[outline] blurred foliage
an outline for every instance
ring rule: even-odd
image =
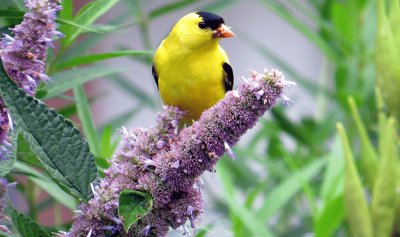
[[[218,222],[207,225],[197,232],[197,236],[212,236],[220,228],[229,228],[233,236],[303,236],[311,234],[316,237],[337,236],[400,236],[400,207],[398,194],[399,150],[398,125],[396,121],[399,117],[400,64],[399,25],[400,9],[398,0],[350,0],[346,1],[316,0],[300,1],[254,0],[265,12],[271,11],[298,31],[319,49],[324,58],[321,76],[316,82],[297,71],[288,61],[272,51],[261,41],[240,33],[237,38],[245,42],[262,56],[271,61],[313,98],[316,103],[311,105],[316,112],[300,118],[289,116],[290,108],[275,108],[272,112],[272,118],[261,120],[248,142],[235,146],[236,160],[222,159],[217,168],[218,178],[224,188],[220,191],[207,189],[211,202],[206,205],[230,223]],[[152,53],[155,49],[149,29],[152,22],[182,10],[189,12],[195,9],[217,12],[227,10],[238,2],[233,0],[199,1],[187,0],[159,1],[158,7],[149,9],[147,0],[94,0],[77,9],[78,1],[62,0],[63,9],[58,19],[60,29],[65,35],[57,49],[49,52],[48,72],[53,79],[51,83],[38,87],[37,97],[50,102],[55,99],[60,100],[65,104],[57,110],[66,117],[77,115],[100,172],[108,167],[108,160],[116,149],[118,138],[117,129],[146,109],[158,110],[157,96],[140,89],[137,81],[133,81],[124,74],[126,68],[107,67],[105,60],[123,56],[151,67]],[[23,145],[18,145],[18,157],[14,171],[28,176],[30,184],[35,184],[33,188],[28,185],[19,185],[19,189],[28,199],[30,217],[37,221],[39,212],[58,202],[71,209],[76,201],[71,197],[62,200],[58,194],[65,192],[50,185],[51,178],[29,167],[33,165],[40,169],[38,162]],[[113,120],[95,127],[90,109],[90,104],[102,95],[87,98],[83,85],[101,77],[120,88],[137,104]],[[114,34],[129,27],[136,27],[143,45],[136,51],[118,44],[115,51],[93,53],[96,46]],[[0,7],[0,28],[3,32],[20,21],[24,11],[22,0],[11,0]],[[39,189],[50,194],[49,199],[39,203],[35,202]],[[69,222],[57,221],[55,228],[68,228]],[[108,14],[118,6],[119,14]],[[64,93],[73,89],[74,97]]]

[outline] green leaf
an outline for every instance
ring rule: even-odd
[[[118,214],[123,223],[124,228],[127,233],[131,226],[140,219],[150,212],[152,208],[153,203],[151,195],[133,190],[123,190],[119,195],[119,201]]]
[[[343,155],[343,150],[341,145],[339,136],[336,136],[334,140],[331,152],[328,156],[328,162],[323,178],[323,182],[321,188],[320,196],[322,197],[324,204],[337,197],[343,194],[344,170],[345,165]]]
[[[43,174],[34,169],[27,165],[21,162],[17,161],[15,165],[15,170],[13,170],[17,172],[24,173],[31,180],[50,195],[56,200],[63,205],[71,210],[76,210],[76,200],[72,196],[65,192],[52,180]]]
[[[22,134],[20,134],[18,135],[17,144],[17,159],[18,161],[22,161],[31,165],[34,166],[42,168],[43,167],[39,160],[36,157],[29,147],[29,145],[25,140]]]
[[[47,90],[47,94],[45,97],[45,99],[51,98],[60,94],[78,85],[81,85],[87,82],[103,77],[126,70],[126,69],[111,67],[107,67],[103,65],[95,65],[87,67],[71,69],[71,70],[60,72],[52,76],[52,81],[46,84],[42,89]]]
[[[82,10],[78,12],[74,20],[79,25],[84,26],[88,26],[92,24],[100,17],[115,5],[120,0],[98,0],[90,2],[89,3],[80,9]],[[62,42],[64,48],[68,46],[83,32],[82,29],[71,29],[71,31],[70,35],[67,35],[65,39]]]
[[[51,235],[44,230],[39,224],[30,218],[25,216],[17,211],[13,206],[10,201],[7,197],[7,203],[6,210],[7,216],[9,216],[14,226],[19,233],[22,237],[30,237],[34,236],[41,237],[50,237]]]
[[[107,33],[103,31],[91,26],[86,26],[78,24],[75,22],[70,20],[59,18],[58,19],[57,17],[56,22],[61,24],[62,25],[69,26],[69,27],[78,29],[82,31],[82,33],[90,32],[100,34]]]
[[[82,56],[77,58],[74,58],[64,62],[58,63],[55,70],[59,71],[63,69],[77,66],[87,64],[89,64],[100,61],[113,58],[127,56],[134,56],[153,55],[154,51],[139,51],[125,50],[121,50],[123,51],[118,51],[106,53],[87,55]]]
[[[375,149],[373,147],[372,143],[369,138],[365,127],[362,121],[355,102],[353,98],[349,96],[348,100],[349,106],[358,131],[361,143],[361,152],[362,158],[360,162],[364,174],[367,180],[366,180],[369,188],[372,189],[375,182],[376,172],[377,174],[378,161]]]
[[[155,9],[154,9],[148,13],[149,19],[153,19],[164,15],[182,8],[193,3],[198,2],[195,0],[182,0],[178,1],[170,3],[170,2]]]
[[[93,152],[95,156],[100,156],[100,150],[97,137],[95,127],[94,129],[94,124],[90,110],[90,107],[87,99],[85,93],[83,86],[79,85],[75,86],[73,90],[77,108],[78,115],[82,125],[84,133],[85,133],[91,151]]]
[[[345,172],[344,195],[344,201],[345,207],[347,211],[347,219],[350,224],[350,228],[352,232],[352,236],[369,237],[373,237],[373,230],[371,218],[367,202],[362,184],[356,167],[354,161],[349,142],[344,128],[342,124],[338,122],[337,127],[341,139],[344,152],[345,162]]]
[[[104,130],[104,128],[110,125],[115,128],[120,128],[126,124],[130,119],[140,112],[143,108],[142,106],[138,105],[138,106],[132,109],[131,109],[126,112],[107,122],[103,125],[99,127],[97,132],[99,133]]]
[[[397,147],[397,137],[395,133],[396,129],[394,118],[389,118],[386,124],[384,133],[383,142],[384,146],[380,153],[380,163],[372,194],[371,215],[374,228],[374,237],[384,237],[391,236],[393,232],[393,227],[395,220],[395,213],[396,209],[394,207],[396,206],[397,190],[396,192],[397,172],[399,155]]]
[[[273,190],[266,196],[262,205],[258,211],[257,210],[257,215],[261,220],[266,221],[277,211],[281,209],[287,202],[293,198],[296,193],[303,187],[304,183],[308,182],[315,176],[319,173],[326,163],[326,160],[322,159],[317,159],[311,163],[301,169],[290,175],[287,179],[282,182]]]
[[[245,207],[238,202],[236,196],[235,188],[233,183],[231,174],[228,168],[220,163],[218,163],[216,168],[217,172],[223,185],[224,196],[223,196],[229,208],[229,211],[234,215],[240,217],[243,224],[251,233],[251,236],[262,237],[272,237],[274,236],[267,228],[263,221],[250,210]]]
[[[53,109],[49,109],[46,105],[30,96],[16,86],[8,77],[2,66],[0,67],[0,93],[10,111],[16,126],[21,132],[33,152],[41,162],[46,171],[61,184],[65,186],[71,193],[85,200],[91,196],[90,183],[94,181],[97,176],[97,172],[93,155],[91,154],[87,143],[82,137],[78,130],[73,126],[71,122],[58,115]]]
[[[113,127],[110,123],[109,125],[105,126],[103,130],[102,129],[101,142],[101,148],[100,153],[101,157],[107,160],[107,159],[111,158],[114,153],[118,143],[119,139],[115,139],[115,141],[114,142],[112,138],[113,132]]]
[[[278,2],[270,0],[259,0],[261,3],[270,9],[283,19],[285,20],[300,32],[312,42],[330,59],[337,61],[341,60],[337,52],[335,52],[331,46],[315,31],[309,26],[302,22],[297,16],[297,14],[295,14]]]
[[[343,196],[341,195],[329,200],[329,202],[325,203],[322,212],[318,216],[314,224],[314,232],[316,237],[334,236],[335,230],[340,226],[344,219],[346,213],[343,201]]]
[[[25,12],[17,10],[11,9],[0,9],[0,18],[20,18],[22,19],[24,15]]]
[[[152,108],[156,108],[156,105],[153,98],[149,95],[148,95],[142,90],[140,90],[138,86],[136,86],[132,80],[130,81],[126,78],[122,76],[118,75],[113,75],[112,78],[114,80],[110,81],[113,82],[117,85],[123,90],[127,92],[128,95],[130,95],[136,99],[140,100],[142,104],[144,104],[149,107]]]

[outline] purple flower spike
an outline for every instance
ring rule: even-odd
[[[3,65],[7,73],[12,80],[29,95],[34,95],[36,87],[39,81],[45,81],[49,79],[45,72],[46,49],[53,44],[51,39],[61,34],[55,30],[55,25],[56,13],[62,8],[58,4],[58,0],[27,0],[25,1],[28,12],[24,15],[24,19],[22,23],[11,29],[15,36],[13,37],[5,35],[0,44],[0,55],[3,61]]]
[[[186,227],[188,221],[193,229],[199,222],[204,206],[201,191],[203,186],[200,175],[207,171],[213,171],[216,163],[225,152],[232,156],[231,148],[247,130],[254,126],[258,118],[273,106],[279,98],[283,98],[283,91],[289,84],[278,71],[273,70],[264,74],[255,73],[240,86],[238,90],[228,92],[223,100],[203,113],[200,119],[191,126],[184,129],[178,134],[179,121],[184,113],[175,107],[164,107],[162,111],[157,118],[155,126],[148,129],[141,128],[132,130],[122,129],[123,139],[119,150],[112,159],[112,164],[105,172],[105,177],[95,189],[96,193],[95,198],[81,205],[80,210],[69,233],[59,233],[60,236],[68,237],[72,236],[85,237],[89,232],[93,236],[105,236],[116,235],[137,237],[156,236],[165,236],[170,228]],[[153,199],[153,207],[151,211],[132,226],[127,234],[125,232],[120,221],[114,221],[118,218],[118,197],[120,192],[127,189],[150,193]],[[114,232],[105,232],[106,226]]]

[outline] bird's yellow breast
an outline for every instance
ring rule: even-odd
[[[197,120],[203,111],[207,109],[224,97],[225,91],[223,80],[224,76],[223,63],[228,61],[227,57],[223,49],[216,43],[195,50],[191,49],[186,50],[181,48],[177,52],[173,45],[165,45],[165,42],[160,45],[155,56],[156,68],[158,76],[158,84],[161,97],[165,104],[177,106],[188,113],[184,120],[189,123],[193,120]]]

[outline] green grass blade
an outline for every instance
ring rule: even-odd
[[[230,212],[231,212],[235,215],[240,216],[244,226],[251,232],[251,236],[260,237],[272,237],[273,235],[266,227],[263,221],[242,205],[237,202],[235,189],[230,172],[225,166],[218,163],[216,169],[222,183],[223,187],[224,194],[223,196],[226,202],[229,207]]]
[[[111,120],[106,123],[98,128],[97,133],[98,131],[98,134],[102,133],[102,132],[106,127],[110,125],[114,128],[116,128],[118,129],[125,125],[130,119],[140,112],[143,108],[142,106],[138,106],[134,108],[133,108]]]
[[[91,115],[90,108],[83,86],[75,86],[73,89],[75,99],[77,108],[77,112],[82,125],[82,127],[88,141],[89,146],[91,151],[93,152],[95,156],[100,156],[100,152],[97,135],[96,136],[96,131],[94,127],[94,123]]]
[[[89,32],[100,34],[105,33],[105,32],[90,26],[81,25],[71,20],[69,20],[61,18],[57,18],[56,21],[58,23],[61,25],[64,25],[68,27],[72,27],[75,29],[81,30],[83,34],[84,33]]]
[[[63,205],[71,210],[75,210],[77,204],[76,199],[64,191],[49,178],[43,174],[39,172],[33,168],[21,162],[17,161],[15,164],[15,171],[20,173],[24,173],[31,180],[50,195],[56,200]]]
[[[112,8],[115,4],[119,2],[119,0],[97,0],[87,4],[86,7],[81,8],[81,12],[80,10],[75,17],[74,21],[79,25],[86,26],[88,26],[92,24],[105,13]],[[71,29],[71,33],[70,35],[66,35],[66,39],[62,40],[62,44],[63,48],[67,47],[83,32],[82,29],[78,29],[74,28],[76,29]]]
[[[123,90],[129,95],[138,100],[142,103],[141,104],[153,109],[157,107],[156,104],[155,100],[149,95],[145,92],[143,90],[139,89],[141,87],[136,86],[132,80],[130,81],[125,77],[121,75],[114,75],[110,77],[112,78],[111,82],[112,82],[118,86]]]
[[[346,212],[344,205],[343,199],[343,195],[341,195],[329,200],[328,202],[324,203],[324,207],[322,211],[318,216],[314,224],[314,233],[316,237],[322,237],[333,236],[335,231],[342,223],[344,219]]]
[[[334,199],[339,196],[343,195],[343,191],[344,173],[345,166],[343,156],[343,150],[340,141],[340,139],[337,135],[334,140],[331,152],[328,156],[328,162],[323,178],[323,182],[321,188],[320,196],[324,204],[330,202],[330,200]]]
[[[302,23],[300,19],[296,18],[295,15],[286,8],[277,2],[270,0],[259,0],[262,4],[270,9],[283,19],[285,20],[305,36],[312,42],[324,53],[326,57],[332,60],[337,61],[341,60],[337,52],[335,52],[327,42],[316,32],[309,26]]]
[[[57,96],[73,88],[74,87],[99,78],[107,76],[127,70],[127,69],[111,67],[106,66],[102,65],[94,65],[89,67],[79,68],[75,68],[70,70],[57,73],[52,76],[52,80],[41,89],[48,91],[44,99],[53,98],[51,97]]]
[[[24,15],[25,12],[17,10],[9,9],[0,9],[0,18],[18,18],[22,19]]]
[[[148,14],[149,19],[151,19],[151,20],[175,11],[179,9],[183,8],[193,3],[198,2],[195,0],[179,0],[181,1],[171,2],[173,3],[168,3],[150,11]]]
[[[326,163],[327,160],[322,159],[316,160],[299,170],[292,174],[271,191],[268,194],[265,198],[262,205],[259,209],[256,214],[259,219],[263,221],[268,221],[268,219],[272,217],[272,215],[285,206],[299,191],[303,186],[303,182],[308,182],[319,173]]]
[[[129,56],[134,56],[134,57],[146,55],[145,56],[153,55],[154,51],[138,51],[128,50],[124,50],[122,51],[118,51],[106,53],[94,54],[90,55],[86,55],[68,60],[57,64],[56,67],[56,71],[59,71],[68,68],[82,65],[89,64],[109,59],[118,57]]]
[[[274,53],[261,44],[261,42],[257,41],[251,36],[244,33],[238,32],[240,39],[247,43],[249,46],[266,58],[270,60],[275,64],[286,74],[300,85],[306,89],[309,93],[316,96],[320,92],[329,97],[333,97],[332,92],[325,88],[321,88],[318,84],[307,78],[288,64],[285,60]]]

